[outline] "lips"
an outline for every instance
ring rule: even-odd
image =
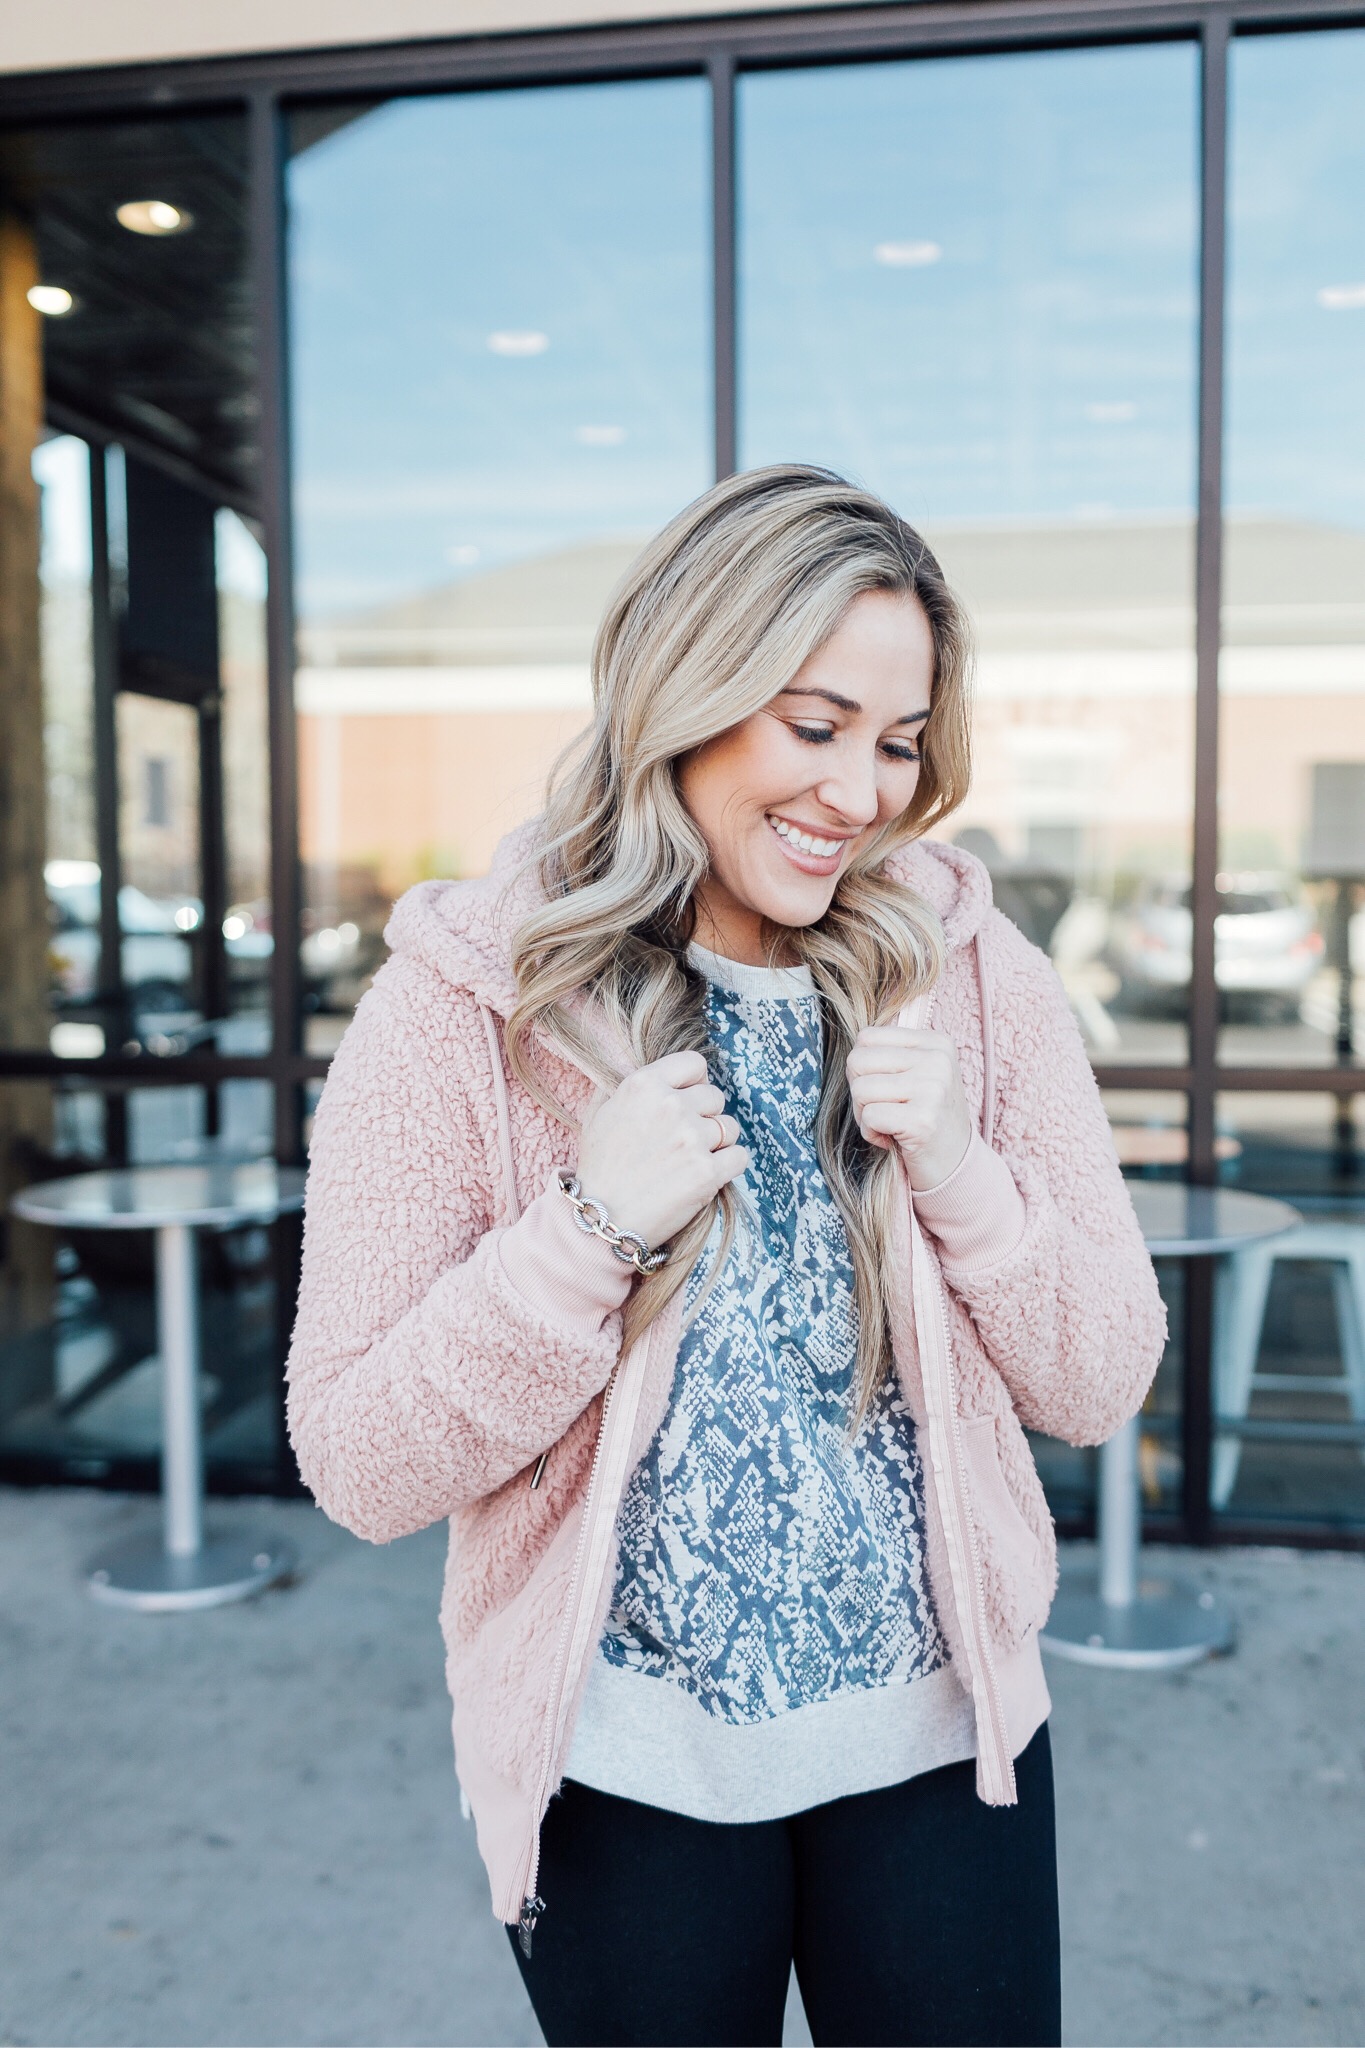
[[[768,813],[768,821],[777,836],[794,850],[798,849],[819,858],[829,858],[841,852],[846,840],[839,837],[824,837],[798,827],[786,820]]]
[[[830,877],[838,871],[850,836],[838,837],[815,833],[789,820],[766,813],[769,826],[778,842],[785,859],[802,872],[813,876]]]

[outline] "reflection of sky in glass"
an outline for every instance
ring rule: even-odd
[[[41,489],[42,548],[41,571],[43,582],[53,584],[89,579],[91,555],[89,484],[89,450],[86,443],[70,435],[60,435],[40,443],[32,453],[32,472]]]
[[[1249,38],[1232,45],[1227,494],[1229,506],[1365,527],[1365,30]]]
[[[1184,511],[1194,499],[1197,241],[1197,59],[1192,45],[1171,45],[766,73],[741,81],[742,380],[740,413],[743,460],[815,459],[858,475],[919,519],[1026,519]]]
[[[290,176],[297,520],[301,607],[305,617],[354,609],[577,541],[649,531],[708,482],[710,438],[707,143],[709,110],[703,81],[684,80],[433,98],[389,103],[294,158]]]

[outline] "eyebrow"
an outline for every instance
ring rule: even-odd
[[[782,695],[794,695],[819,698],[829,702],[838,708],[854,714],[860,714],[863,708],[857,701],[825,688],[805,688],[790,686],[777,694]],[[930,707],[906,714],[891,723],[895,725],[921,723],[930,716]]]

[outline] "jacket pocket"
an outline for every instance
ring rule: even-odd
[[[1009,1490],[1000,1463],[995,1421],[991,1415],[962,1418],[961,1425],[964,1448],[971,1484],[977,1528],[988,1578],[994,1578],[1003,1590],[1005,1585],[1037,1576],[1042,1561],[1040,1543]],[[1006,1599],[1001,1604],[1006,1607],[1013,1604]]]

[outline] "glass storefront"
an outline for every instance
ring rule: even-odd
[[[548,768],[588,718],[591,639],[607,594],[646,536],[709,482],[711,440],[706,89],[697,79],[404,101],[330,116],[323,137],[305,115],[295,125],[290,181],[301,842],[306,904],[302,954],[310,1049],[329,1051],[383,950],[381,930],[394,895],[424,876],[481,874],[502,834],[540,808]]]
[[[1290,1201],[1303,1220],[1301,1228],[1276,1241],[1265,1254],[1229,1261],[1217,1305],[1213,1381],[1216,1427],[1212,1479],[1214,1509],[1236,1520],[1286,1518],[1344,1528],[1365,1520],[1365,1198],[1361,1114],[1351,1098],[1315,1094],[1226,1092],[1218,1098],[1219,1123],[1230,1153],[1221,1170],[1224,1183]]]
[[[972,798],[948,829],[991,867],[999,901],[1057,964],[1096,1062],[1183,1062],[1190,948],[1173,933],[1188,886],[1193,788],[1193,598],[1197,324],[1198,64],[1192,44],[766,73],[742,80],[740,95],[740,432],[744,463],[803,456],[865,479],[923,528],[971,609],[978,639],[976,754]]]
[[[1365,30],[1320,35],[1259,37],[1235,44],[1231,71],[1226,574],[1221,689],[1220,811],[1224,906],[1218,929],[1218,974],[1225,1001],[1222,1059],[1301,1066],[1354,1062],[1365,1049],[1365,543]]]
[[[1134,1179],[1202,1177],[1293,1201],[1304,1222],[1271,1259],[1208,1279],[1162,1264],[1172,1337],[1141,1426],[1144,1503],[1169,1531],[1365,1539],[1365,1230],[1358,1096],[1365,932],[1365,30],[1284,19],[1267,35],[1191,4],[1154,39],[1118,44],[1099,15],[1048,46],[963,13],[948,55],[912,7],[887,7],[876,57],[829,15],[583,34],[574,48],[518,37],[515,71],[452,41],[368,77],[354,52],[253,74],[175,67],[177,104],[132,103],[116,77],[72,107],[0,123],[0,321],[5,373],[0,737],[18,769],[0,839],[8,973],[0,986],[0,1193],[87,1164],[302,1154],[325,1066],[378,963],[392,898],[422,877],[483,873],[500,836],[539,808],[547,769],[588,717],[590,642],[606,594],[642,540],[729,464],[812,459],[864,479],[924,528],[973,614],[978,648],[975,788],[947,831],[986,860],[999,904],[1057,966],[1101,1081],[1121,1164]],[[14,1225],[0,1267],[0,1474],[152,1483],[157,1442],[149,1247],[123,1260]],[[205,1247],[207,1448],[214,1485],[290,1485],[278,1383],[298,1243],[284,1226]],[[1036,1445],[1054,1508],[1078,1527],[1094,1505],[1095,1454]],[[1222,533],[1221,653],[1211,655],[1216,535]],[[1225,278],[1200,244],[1211,221],[1226,234]]]
[[[38,610],[43,723],[29,765],[45,782],[44,900],[32,931],[10,943],[45,956],[49,1003],[23,1020],[28,1043],[76,1058],[168,1036],[233,1050],[262,1050],[270,951],[263,608],[266,569],[251,510],[255,481],[255,336],[247,280],[245,123],[241,116],[42,129],[0,136],[0,185],[21,215],[36,291],[28,345],[41,344],[43,413],[31,459],[40,534]]]

